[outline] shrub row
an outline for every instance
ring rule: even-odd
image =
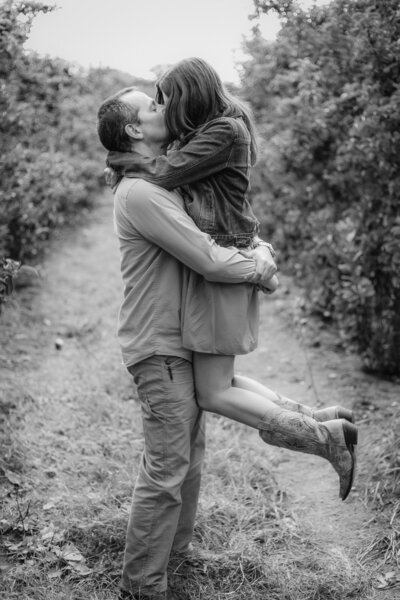
[[[266,42],[257,31],[247,45],[249,60],[242,66],[246,97],[253,106],[262,128],[264,140],[262,157],[253,181],[254,201],[268,235],[274,239],[287,263],[305,284],[310,309],[335,323],[344,339],[356,343],[367,369],[388,374],[400,374],[400,212],[399,208],[400,168],[400,9],[397,0],[334,0],[330,4],[303,11],[293,0],[277,3],[272,0],[255,0],[258,13],[278,10],[283,28],[275,42]]]
[[[32,258],[36,255],[49,235],[52,229],[64,223],[81,209],[91,204],[93,191],[99,189],[100,156],[98,147],[92,142],[90,152],[78,155],[77,146],[87,150],[89,136],[86,123],[89,105],[80,117],[79,124],[76,120],[85,86],[83,77],[61,60],[53,60],[26,53],[22,47],[27,38],[32,20],[39,11],[47,12],[50,7],[32,2],[19,3],[9,0],[0,6],[0,67],[3,83],[0,89],[0,106],[2,113],[0,128],[2,143],[0,158],[0,177],[2,184],[0,195],[0,257],[10,257],[18,261]],[[67,101],[72,95],[78,99],[74,105]]]
[[[98,107],[105,98],[118,89],[135,83],[148,90],[153,87],[152,83],[112,69],[91,69],[87,71],[59,59],[39,56],[23,49],[33,20],[40,12],[46,13],[52,10],[50,6],[34,1],[5,0],[0,6],[0,109],[2,116],[0,127],[1,144],[0,153],[0,265],[7,259],[22,262],[35,260],[46,243],[53,230],[72,221],[92,206],[103,185],[104,150],[97,139],[96,116]],[[0,275],[9,282],[3,286],[0,296],[0,306],[11,287],[13,272],[2,269]]]

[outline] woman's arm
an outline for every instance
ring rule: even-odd
[[[203,179],[225,168],[228,162],[233,145],[238,135],[234,119],[223,118],[214,120],[201,129],[182,149],[172,151],[165,155],[157,157],[145,157],[137,153],[131,153],[109,152],[107,160],[107,165],[123,175],[130,177],[139,177],[168,190]]]

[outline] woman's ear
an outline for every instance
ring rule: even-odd
[[[125,131],[127,135],[133,139],[138,140],[143,139],[143,134],[141,131],[140,127],[136,124],[127,124],[125,127]]]

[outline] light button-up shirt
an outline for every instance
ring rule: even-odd
[[[255,273],[256,264],[254,259],[243,257],[237,249],[220,247],[207,234],[200,231],[184,209],[182,197],[176,192],[170,192],[140,179],[123,178],[114,195],[114,228],[119,240],[121,256],[121,269],[124,286],[124,295],[118,318],[118,334],[124,363],[127,367],[153,355],[172,355],[191,360],[191,352],[182,346],[180,314],[182,286],[191,269],[199,273],[207,280],[225,283],[239,283],[249,281]]]

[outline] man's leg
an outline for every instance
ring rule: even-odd
[[[167,587],[166,569],[180,518],[182,502],[182,486],[185,493],[185,513],[194,517],[197,500],[202,452],[198,453],[197,465],[191,469],[191,460],[193,433],[199,425],[199,410],[195,401],[192,365],[183,359],[175,357],[153,356],[130,369],[134,375],[142,410],[145,446],[133,495],[131,512],[128,527],[122,578],[122,588],[144,596],[165,591]],[[193,527],[192,523],[184,528]],[[192,486],[195,492],[190,492]]]
[[[181,489],[182,504],[180,516],[174,541],[172,551],[174,553],[184,553],[190,548],[190,544],[192,540],[201,482],[201,473],[204,456],[205,446],[205,414],[199,410],[198,418],[192,431],[191,444],[191,454],[190,467]]]

